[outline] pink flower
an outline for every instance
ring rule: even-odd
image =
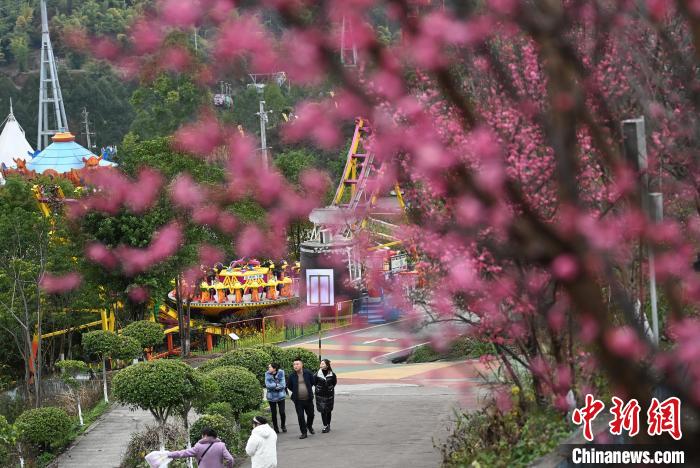
[[[86,248],[86,256],[92,261],[99,264],[105,268],[110,270],[116,267],[118,261],[112,251],[107,248],[104,244],[97,242],[89,244]]]
[[[199,263],[203,265],[214,265],[217,263],[222,261],[224,257],[224,254],[222,250],[213,246],[206,244],[199,246]]]
[[[489,0],[488,3],[489,7],[494,11],[501,14],[508,15],[514,14],[518,7],[518,3],[517,0]]]
[[[135,286],[128,289],[128,296],[130,300],[136,303],[145,303],[150,296],[149,290],[145,287],[141,286]]]
[[[40,286],[47,294],[59,294],[67,292],[77,288],[82,283],[82,278],[79,274],[74,272],[59,276],[55,276],[47,272],[41,277]]]
[[[141,213],[150,208],[156,200],[159,194],[164,181],[160,173],[152,169],[146,168],[141,170],[137,181],[132,185],[131,189],[124,193],[125,197],[125,204],[130,207],[133,212],[137,213]]]
[[[175,180],[172,185],[170,193],[171,200],[179,207],[185,209],[193,209],[201,205],[204,201],[205,197],[202,190],[188,174],[180,174]]]
[[[132,28],[131,33],[131,37],[135,53],[139,55],[150,54],[156,52],[162,43],[163,39],[163,34],[158,23],[142,20],[136,22]]]
[[[160,5],[162,10],[162,17],[166,24],[177,27],[191,27],[199,20],[202,9],[199,0],[163,0]]]
[[[579,266],[575,257],[570,254],[562,254],[555,258],[551,265],[551,270],[553,275],[560,280],[565,281],[571,281],[576,278],[579,272]]]
[[[637,360],[642,358],[646,351],[646,345],[640,339],[634,329],[628,326],[621,326],[607,333],[605,337],[605,342],[611,352],[619,356]]]

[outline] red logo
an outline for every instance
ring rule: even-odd
[[[572,417],[573,422],[577,425],[584,424],[583,436],[589,441],[593,441],[592,427],[591,426],[592,422],[599,413],[603,410],[605,406],[603,402],[594,398],[592,394],[586,394],[585,399],[586,405],[580,409],[576,408],[573,412]]]
[[[616,435],[620,435],[623,429],[627,431],[630,437],[633,437],[639,433],[639,415],[641,407],[636,399],[631,399],[626,405],[619,397],[612,397],[613,407],[609,410],[614,417],[613,420],[609,422],[610,433]]]
[[[647,412],[648,424],[648,432],[649,436],[660,435],[665,432],[669,433],[675,440],[680,440],[682,436],[680,424],[680,411],[681,401],[676,397],[671,397],[660,403],[657,398],[653,398],[650,406]]]

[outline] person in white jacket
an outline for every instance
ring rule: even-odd
[[[277,468],[277,462],[276,448],[277,438],[277,434],[269,425],[263,416],[257,416],[252,419],[254,427],[248,440],[246,447],[246,452],[251,458],[252,468]]]

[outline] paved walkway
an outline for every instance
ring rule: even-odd
[[[338,385],[331,432],[326,434],[321,433],[320,415],[316,414],[314,425],[316,433],[303,440],[297,439],[300,434],[292,401],[287,402],[287,432],[278,434],[278,468],[375,468],[402,468],[406,467],[429,468],[440,466],[441,456],[434,443],[444,440],[450,425],[450,419],[455,403],[455,388],[432,388],[403,384],[396,385],[379,383],[366,385]],[[248,459],[242,467],[250,468],[251,464]]]
[[[67,451],[58,458],[52,466],[63,468],[73,468],[118,467],[122,456],[126,449],[132,433],[143,429],[145,425],[152,425],[155,421],[149,411],[130,411],[127,407],[117,405],[113,407],[99,419],[80,437],[74,443]]]
[[[439,466],[440,454],[433,444],[446,438],[455,406],[472,409],[478,407],[481,395],[487,391],[481,384],[480,374],[488,371],[484,365],[476,361],[392,365],[390,359],[416,344],[415,340],[405,340],[406,331],[401,329],[401,324],[388,324],[356,330],[339,330],[322,338],[322,356],[331,360],[339,378],[332,428],[330,434],[321,434],[320,414],[315,424],[318,433],[305,440],[298,440],[299,431],[292,401],[287,401],[288,433],[279,435],[279,468],[312,467],[400,467],[409,466],[418,468]],[[133,433],[154,422],[150,413],[143,411],[133,412],[124,407],[116,406],[103,416],[59,458],[54,466],[70,468],[117,467]],[[314,351],[318,350],[318,339],[306,338],[292,343]],[[248,460],[244,467],[251,466]]]

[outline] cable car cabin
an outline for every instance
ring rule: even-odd
[[[233,101],[231,96],[224,94],[215,94],[213,97],[213,102],[214,106],[227,109],[231,109],[233,105]]]

